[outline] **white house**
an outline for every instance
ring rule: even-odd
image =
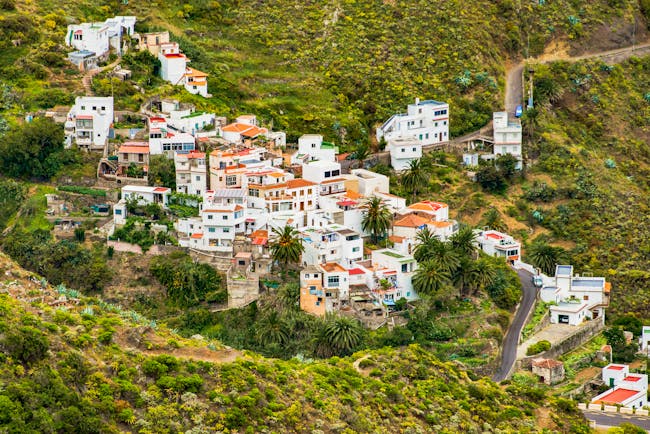
[[[550,306],[550,323],[556,323],[574,325],[580,325],[584,320],[593,319],[604,321],[605,308],[609,305],[609,295],[611,284],[607,282],[604,277],[578,276],[573,274],[573,267],[569,265],[557,265],[553,284],[544,286],[540,291],[540,297],[543,302],[555,302],[557,304]]]
[[[208,92],[208,85],[207,80],[208,74],[195,69],[194,68],[186,67],[182,80],[183,85],[188,92],[194,94],[198,94],[206,98],[210,96]]]
[[[417,160],[422,157],[422,145],[420,141],[410,138],[394,138],[387,144],[391,159],[391,165],[395,171],[402,171],[409,168],[411,161]]]
[[[650,326],[643,326],[642,329],[642,333],[639,339],[639,343],[640,349],[643,352],[647,353],[650,345]]]
[[[357,192],[366,197],[370,197],[375,193],[389,193],[389,179],[387,176],[364,169],[351,169],[351,177],[357,181],[358,185]]]
[[[121,200],[113,207],[114,223],[118,225],[126,223],[127,214],[126,203],[132,199],[136,199],[138,205],[146,205],[156,203],[160,205],[163,209],[167,209],[171,192],[170,188],[163,187],[143,186],[128,185],[121,188]]]
[[[302,261],[304,265],[314,265],[332,262],[338,263],[347,268],[349,268],[355,262],[363,259],[363,240],[358,232],[337,224],[332,224],[326,227],[308,227],[300,230],[303,247],[305,249],[302,256]]]
[[[288,180],[286,183],[286,195],[293,197],[293,210],[300,211],[311,211],[317,209],[319,194],[319,186],[313,182],[300,178]]]
[[[113,102],[113,97],[96,97],[76,97],[74,106],[69,111],[65,125],[66,147],[70,147],[74,143],[80,148],[88,150],[103,150],[106,145],[114,119]]]
[[[269,212],[286,211],[294,211],[294,197],[287,192],[287,181],[293,179],[293,174],[286,172],[281,169],[273,167],[263,167],[265,168],[251,170],[247,171],[243,179],[244,186],[248,191],[248,205],[250,208],[265,209]]]
[[[322,184],[324,182],[328,182],[334,179],[338,179],[343,183],[345,182],[344,178],[341,178],[341,164],[335,161],[317,160],[306,163],[302,165],[302,177],[305,179],[318,184]],[[341,191],[345,190],[343,187]]]
[[[303,134],[298,140],[298,152],[292,156],[291,164],[298,164],[304,160],[305,156],[308,156],[307,160],[321,160],[335,162],[338,149],[335,145],[323,141],[323,136],[316,134]]]
[[[167,120],[167,124],[178,131],[193,135],[207,127],[215,127],[215,123],[216,115],[213,113],[208,113],[200,111],[193,111],[188,109],[186,110],[171,111],[169,119]]]
[[[203,195],[207,189],[207,169],[205,153],[195,151],[191,151],[187,154],[175,152],[174,156],[176,179],[176,188],[177,192],[194,195]]]
[[[236,234],[243,234],[245,230],[246,211],[243,196],[226,194],[218,191],[207,191],[200,207],[200,218],[179,219],[176,228],[180,234],[179,243],[192,249],[229,256],[233,255],[233,246]]]
[[[135,16],[115,16],[115,17],[107,19],[104,24],[108,27],[109,44],[117,53],[120,57],[127,47],[127,46],[124,40],[124,36],[130,36],[134,35],[135,29],[135,25],[137,20]]]
[[[597,404],[613,405],[631,408],[641,408],[647,404],[648,380],[647,375],[643,374],[629,373],[629,365],[611,364],[603,368],[602,373],[603,381],[610,386],[610,389],[593,398],[591,402]]]
[[[480,249],[490,256],[506,258],[505,259],[510,262],[519,260],[521,256],[521,244],[510,235],[494,230],[475,230],[475,242]]]
[[[508,112],[494,112],[493,117],[494,143],[494,153],[496,156],[510,154],[518,159],[517,169],[522,169],[522,128],[520,119],[516,118],[509,118]]]
[[[393,223],[393,236],[402,237],[411,240],[415,242],[418,232],[427,227],[431,233],[442,241],[446,241],[458,230],[458,226],[457,222],[453,220],[437,221],[433,218],[429,216],[422,216],[411,213],[397,219]]]
[[[368,285],[374,292],[380,294],[385,304],[389,306],[394,305],[394,302],[402,298],[409,300],[413,300],[417,299],[417,295],[414,290],[412,284],[412,277],[417,267],[417,263],[412,256],[399,253],[391,249],[372,250],[371,262],[372,266],[372,279]],[[385,281],[391,286],[381,286]]]
[[[186,65],[188,61],[187,57],[181,52],[178,43],[173,42],[166,44],[162,44],[158,56],[161,63],[161,67],[160,74],[162,79],[171,83],[174,85],[180,85],[186,72]]]
[[[80,51],[89,51],[94,53],[97,57],[104,58],[108,56],[109,50],[109,27],[103,23],[82,23],[77,25],[76,24],[68,25],[65,42],[67,46],[71,46]]]
[[[436,143],[445,142],[449,140],[449,104],[433,100],[427,100],[421,101],[416,98],[415,103],[408,105],[407,113],[395,114],[376,130],[377,139],[379,140],[383,137],[389,145],[395,139],[414,139],[420,142],[421,145],[428,145]]]
[[[151,155],[165,154],[169,159],[173,158],[174,152],[183,153],[187,153],[195,150],[195,139],[191,134],[185,133],[173,133],[169,131],[161,131],[155,138],[150,130],[149,146]]]
[[[268,129],[259,127],[256,125],[240,122],[236,122],[227,125],[222,128],[222,138],[228,142],[236,144],[244,143],[245,141],[255,139],[261,136],[265,136],[269,133]]]

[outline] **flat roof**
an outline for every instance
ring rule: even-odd
[[[572,274],[573,267],[570,265],[557,265],[556,268],[556,276],[571,276]]]
[[[623,365],[608,365],[610,366],[606,366],[605,369],[614,370],[618,371],[621,370],[625,369],[625,366]]]
[[[641,380],[641,378],[640,376],[628,375],[627,377],[623,378],[623,381],[636,382],[640,380]]]
[[[620,404],[628,400],[638,394],[644,394],[647,392],[627,389],[623,388],[613,390],[609,393],[601,397],[597,402],[616,404]]]

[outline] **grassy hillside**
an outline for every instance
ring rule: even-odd
[[[0,372],[0,427],[8,432],[138,432],[145,433],[198,432],[342,432],[474,432],[498,430],[502,432],[539,432],[544,428],[567,432],[590,432],[576,408],[568,401],[547,398],[543,388],[520,377],[504,390],[485,379],[478,380],[451,363],[441,363],[415,345],[401,350],[382,350],[326,361],[273,360],[223,349],[216,343],[183,339],[132,312],[90,298],[77,302],[78,293],[61,287],[54,289],[16,266],[5,256],[0,254],[0,270],[4,277],[0,284],[0,357],[3,363]],[[71,303],[56,307],[55,300],[65,295]]]
[[[81,93],[80,76],[65,61],[64,35],[67,23],[102,19],[117,14],[139,16],[139,30],[169,29],[192,60],[193,66],[210,73],[209,84],[213,99],[196,98],[169,86],[154,91],[196,102],[200,108],[215,109],[219,114],[257,113],[263,121],[288,131],[291,138],[306,132],[319,132],[338,142],[351,145],[367,140],[375,125],[416,97],[442,99],[452,102],[452,134],[460,134],[482,126],[501,104],[505,60],[540,54],[551,40],[565,40],[579,48],[596,39],[607,45],[608,39],[599,34],[604,26],[629,37],[629,25],[638,15],[639,39],[644,25],[636,0],[599,0],[587,3],[570,0],[539,2],[444,0],[433,5],[426,1],[344,1],[307,2],[301,1],[254,2],[193,0],[188,2],[131,2],[127,5],[117,1],[60,3],[47,0],[22,2],[6,1],[0,28],[3,52],[0,67],[5,87],[5,108],[12,114],[71,102],[72,92]],[[114,89],[120,107],[136,108],[146,98],[129,85],[121,85]],[[160,82],[140,78],[137,83],[151,94]],[[95,88],[101,95],[111,88],[98,77]],[[131,62],[136,77],[144,66]]]

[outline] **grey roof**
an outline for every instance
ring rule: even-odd
[[[573,272],[573,267],[570,265],[557,265],[556,268],[556,276],[565,277],[572,276]]]
[[[213,195],[214,197],[225,198],[242,198],[247,196],[247,192],[243,189],[215,189]]]

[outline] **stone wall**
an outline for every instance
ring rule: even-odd
[[[232,265],[232,256],[220,256],[209,253],[203,252],[193,249],[188,249],[191,257],[202,263],[206,263],[211,265],[217,269],[217,270],[225,273]]]
[[[515,363],[516,369],[530,369],[532,360],[538,358],[548,358],[553,359],[574,349],[588,340],[604,328],[604,323],[601,319],[591,321],[586,325],[581,327],[574,333],[570,335],[547,351],[536,355],[526,357],[520,360]]]
[[[120,252],[128,252],[136,254],[143,254],[142,248],[138,245],[125,242],[112,240],[108,240],[106,246],[113,247],[115,251]],[[158,245],[153,245],[147,250],[146,254],[151,256],[152,255],[163,255],[171,253],[182,249],[176,246]]]
[[[231,267],[227,273],[228,308],[236,308],[243,307],[259,298],[259,278],[257,275],[240,270]]]

